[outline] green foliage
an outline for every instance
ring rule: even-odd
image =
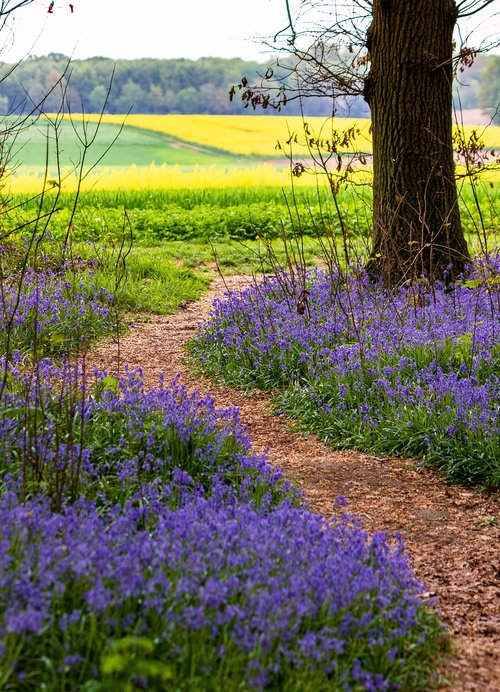
[[[214,242],[231,239],[280,238],[284,229],[288,236],[294,232],[313,237],[329,234],[341,235],[343,225],[350,244],[356,243],[354,256],[366,254],[371,237],[371,188],[345,188],[337,197],[337,210],[325,192],[305,191],[298,194],[295,202],[285,197],[282,189],[273,187],[247,187],[242,188],[123,191],[92,192],[83,195],[72,225],[71,237],[75,241],[93,240],[107,244],[114,242],[121,234],[124,224],[124,208],[136,242],[153,245],[166,240],[194,240]],[[500,233],[500,184],[478,184],[474,186],[464,182],[460,191],[460,202],[463,228],[473,248],[486,245],[491,250],[498,244]],[[51,218],[50,230],[56,238],[64,238],[72,216],[73,194],[61,195],[58,206],[60,210]],[[23,213],[35,208],[36,200],[28,202],[26,196],[16,195],[12,200],[12,205],[22,205]],[[21,219],[12,213],[4,224],[13,227],[19,226]],[[51,200],[49,195],[42,208],[47,208]]]
[[[154,244],[164,240],[189,240],[212,241],[235,239],[243,240],[280,237],[284,230],[288,235],[300,231],[301,235],[314,236],[341,232],[343,222],[347,228],[349,237],[368,237],[371,221],[364,198],[347,190],[339,200],[342,221],[324,198],[321,205],[310,196],[292,205],[284,199],[282,190],[275,188],[238,189],[230,190],[208,190],[197,193],[189,190],[174,192],[148,191],[130,193],[130,197],[115,193],[94,194],[84,199],[73,220],[71,235],[73,241],[93,240],[106,243],[113,242],[120,234],[124,224],[123,207],[111,206],[123,201],[127,210],[127,220],[130,224],[135,240],[142,244]],[[64,238],[72,216],[71,196],[61,198],[61,210],[51,218],[50,231],[57,238]],[[20,225],[20,219],[13,215],[10,220],[11,225]],[[18,196],[14,203],[21,203],[27,198]],[[24,212],[30,208],[23,206]]]
[[[128,190],[130,189],[101,190],[93,189],[81,195],[78,205],[80,209],[134,209],[153,210],[171,206],[189,210],[199,206],[219,207],[223,208],[251,204],[284,204],[285,194],[281,187],[265,185],[250,185],[238,187],[214,187],[192,188]],[[36,209],[38,204],[36,199],[29,199],[23,195],[13,196],[13,202],[23,202],[26,209]],[[61,208],[67,208],[72,206],[74,199],[74,193],[62,193],[59,198]],[[315,200],[316,192],[304,191],[297,193],[298,201],[305,204]],[[320,198],[323,203],[328,200],[330,194],[325,191]],[[355,194],[362,199],[363,189]],[[49,201],[46,200],[42,209],[47,209]],[[343,191],[342,195],[348,195],[347,191]]]
[[[161,690],[174,678],[173,668],[160,660],[155,660],[150,657],[154,654],[155,645],[153,640],[142,637],[127,636],[109,643],[107,651],[102,655],[100,667],[102,682],[96,684],[94,689],[115,691],[118,684],[123,692],[133,691],[135,689],[134,682],[138,677],[151,682],[155,681]]]
[[[108,58],[94,57],[88,59],[71,61],[71,90],[74,95],[72,106],[76,109],[82,104],[86,112],[99,112],[104,102],[113,68],[116,64],[110,100],[106,111],[110,113],[125,113],[133,106],[135,113],[190,113],[229,114],[241,111],[241,103],[228,100],[229,87],[240,82],[243,74],[250,78],[258,73],[263,74],[271,63],[209,57],[197,60],[177,59],[164,60],[152,59],[122,60],[114,61]],[[40,99],[47,89],[47,74],[54,80],[61,75],[68,66],[69,58],[53,52],[47,56],[29,58],[16,67],[15,76],[8,75],[0,85],[0,97],[4,112],[23,101],[26,95],[19,85],[27,86],[33,99]],[[480,56],[461,78],[457,88],[462,108],[494,107],[499,101],[498,70],[498,55]],[[329,104],[320,98],[307,100],[308,114],[330,114]],[[360,98],[350,104],[350,114],[357,116],[366,111],[366,106]],[[46,111],[58,109],[59,93],[50,94],[46,103]],[[300,114],[300,104],[293,102],[287,103],[286,114]]]
[[[230,102],[229,95],[230,87],[241,82],[242,76],[252,78],[256,75],[265,73],[271,62],[244,61],[238,58],[228,59],[208,57],[197,60],[179,59],[160,60],[156,59],[117,60],[101,57],[94,57],[83,60],[71,60],[71,76],[69,80],[73,111],[83,108],[86,113],[100,112],[105,101],[112,73],[113,78],[109,100],[106,105],[106,113],[127,113],[132,107],[135,113],[180,113],[233,114],[242,112],[242,104],[236,99]],[[6,75],[0,84],[0,99],[6,113],[24,103],[25,113],[31,109],[31,100],[26,100],[26,90],[34,103],[41,101],[50,87],[64,74],[63,82],[67,81],[67,70],[70,58],[61,54],[53,53],[46,56],[28,58],[17,65],[12,75],[5,65]],[[308,102],[309,114],[330,115],[330,106],[322,98],[310,98]],[[44,99],[44,112],[57,112],[60,105],[60,92],[56,89]],[[301,115],[301,105],[291,101],[286,112],[291,115]],[[359,103],[351,105],[351,114],[358,115],[360,108],[366,111],[366,106],[360,98]]]

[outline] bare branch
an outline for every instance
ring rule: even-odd
[[[1,0],[0,5],[0,17],[6,16],[19,9],[33,2],[33,0],[19,0],[13,4],[12,4],[11,0]]]
[[[285,0],[286,9],[287,13],[288,21],[288,25],[283,29],[277,32],[274,37],[274,42],[276,42],[278,36],[290,30],[291,34],[291,38],[288,40],[290,44],[294,43],[296,37],[296,33],[294,27],[290,6],[289,0]]]
[[[486,7],[493,3],[496,0],[463,0],[457,3],[458,17],[461,18],[474,15],[482,10]]]

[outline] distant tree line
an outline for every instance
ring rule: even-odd
[[[243,76],[264,75],[271,63],[248,62],[240,59],[202,58],[198,60],[178,59],[156,59],[116,60],[100,57],[72,61],[62,54],[53,53],[42,57],[31,56],[20,63],[13,71],[9,65],[3,65],[0,87],[0,114],[29,111],[45,97],[43,107],[46,112],[57,111],[61,102],[60,88],[51,89],[58,81],[66,87],[73,112],[100,112],[106,102],[105,112],[112,114],[129,112],[159,114],[177,113],[184,114],[252,114],[252,108],[244,109],[238,97],[231,101],[228,94],[231,86],[240,83]],[[479,56],[471,67],[462,75],[458,90],[462,109],[479,108],[494,109],[500,100],[500,56]],[[309,116],[331,114],[331,104],[328,99],[309,98],[301,104],[298,100],[288,102],[285,112],[290,115],[304,113]],[[338,115],[369,116],[367,106],[361,98],[339,106]]]
[[[478,55],[471,67],[465,68],[463,72],[459,72],[458,83],[456,92],[457,96],[457,105],[464,109],[480,108],[487,114],[493,117],[494,122],[500,125],[500,55]]]

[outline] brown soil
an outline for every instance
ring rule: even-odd
[[[89,355],[93,364],[115,372],[125,364],[142,368],[147,386],[155,386],[160,373],[164,373],[167,381],[179,372],[188,388],[211,393],[219,407],[238,406],[257,451],[266,450],[270,463],[282,469],[286,477],[302,490],[312,509],[329,517],[335,497],[342,495],[347,499],[349,512],[361,515],[368,531],[400,532],[404,537],[414,570],[431,595],[435,595],[442,618],[454,638],[455,653],[442,667],[442,673],[451,682],[443,685],[442,690],[489,692],[500,691],[500,542],[499,495],[480,495],[472,490],[447,485],[440,479],[414,462],[397,458],[380,458],[362,453],[331,451],[314,436],[305,437],[289,429],[290,422],[272,412],[268,394],[256,391],[244,391],[220,386],[202,377],[195,376],[186,361],[185,342],[194,336],[197,324],[207,315],[213,298],[227,290],[239,290],[250,281],[249,277],[233,276],[214,280],[210,293],[171,316],[136,321],[128,335],[117,344],[104,343]]]

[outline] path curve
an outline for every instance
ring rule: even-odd
[[[142,368],[147,386],[155,386],[161,372],[167,382],[179,372],[187,388],[211,393],[219,407],[238,406],[256,451],[266,450],[269,462],[282,469],[284,475],[303,491],[313,510],[329,516],[336,496],[345,495],[348,510],[361,516],[368,531],[384,530],[401,533],[404,537],[414,570],[432,594],[436,595],[443,620],[454,635],[456,653],[447,663],[443,673],[454,681],[441,689],[457,692],[500,692],[500,560],[499,495],[484,496],[468,489],[446,485],[431,473],[401,459],[384,459],[356,452],[330,450],[313,435],[306,437],[289,430],[289,422],[281,416],[273,415],[268,394],[219,386],[206,378],[194,376],[186,360],[185,343],[195,335],[197,324],[207,316],[213,299],[228,290],[240,290],[251,282],[250,276],[215,278],[210,289],[199,301],[189,304],[174,315],[137,320],[129,334],[117,343],[106,341],[88,355],[88,362],[111,372],[119,371],[125,365]]]

